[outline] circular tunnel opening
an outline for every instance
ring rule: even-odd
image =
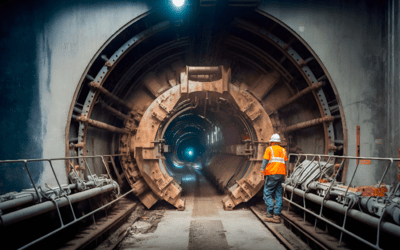
[[[163,136],[165,143],[163,156],[165,157],[164,164],[169,175],[179,182],[186,176],[200,175],[204,175],[213,180],[221,192],[226,192],[227,188],[241,176],[240,173],[246,170],[248,158],[246,155],[238,156],[228,152],[227,149],[231,146],[243,144],[249,137],[249,124],[240,113],[240,110],[227,100],[215,93],[207,93],[207,98],[204,93],[199,92],[194,95],[195,103],[189,107],[184,107],[165,125]],[[227,173],[235,173],[240,172],[236,176],[232,175],[227,183],[224,178],[218,182],[214,176],[213,169],[223,170]],[[231,159],[230,165],[225,163]]]
[[[203,155],[207,147],[206,132],[211,125],[209,121],[196,114],[191,111],[188,111],[178,117],[171,123],[166,132],[165,137],[165,142],[168,146],[168,152],[164,154],[168,160],[173,159],[170,157],[176,158],[172,165],[174,166],[185,167],[187,163],[198,161]],[[181,161],[178,164],[175,160]]]

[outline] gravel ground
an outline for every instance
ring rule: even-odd
[[[152,210],[148,210],[141,204],[139,204],[129,217],[126,223],[122,226],[95,249],[98,250],[123,249],[132,245],[136,242],[143,240],[143,236],[149,233],[154,232],[157,228],[158,224],[163,216],[167,207],[159,206]]]

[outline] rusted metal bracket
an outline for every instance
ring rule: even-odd
[[[109,131],[110,132],[120,133],[124,134],[125,133],[130,133],[126,129],[118,128],[114,126],[98,121],[90,119],[83,115],[77,116],[73,115],[73,118],[80,122],[87,124],[93,127]]]
[[[244,107],[244,108],[240,111],[245,112],[252,106],[253,102],[247,102],[249,103],[245,106]]]
[[[253,121],[259,117],[262,113],[261,110],[257,110],[259,111],[256,111],[250,114],[248,114],[249,118]]]
[[[151,114],[152,116],[153,117],[159,121],[163,121],[164,118],[156,112],[154,112]]]
[[[83,148],[85,145],[85,143],[83,142],[79,143],[76,144],[70,143],[70,148]]]

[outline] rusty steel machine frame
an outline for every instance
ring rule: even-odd
[[[181,74],[181,82],[157,97],[143,115],[135,134],[130,136],[124,134],[120,151],[126,153],[129,147],[129,155],[123,156],[121,161],[129,182],[142,203],[149,208],[159,200],[165,200],[180,210],[184,209],[184,201],[180,199],[182,189],[174,179],[167,173],[163,161],[163,135],[170,121],[176,117],[177,110],[175,108],[184,102],[195,100],[201,96],[206,97],[205,105],[211,100],[210,96],[217,96],[232,101],[251,127],[253,132],[250,136],[252,148],[249,159],[252,163],[242,178],[233,186],[229,190],[229,194],[222,199],[225,210],[230,210],[241,202],[246,202],[260,190],[263,184],[263,180],[259,173],[266,144],[274,131],[270,118],[258,100],[248,92],[230,83],[230,69],[225,70],[223,66],[215,67],[192,67],[186,66],[186,72]],[[208,80],[219,75],[221,79],[210,81],[197,81],[199,80]],[[127,123],[128,130],[131,125]]]
[[[120,153],[124,155],[120,160],[127,180],[134,189],[134,193],[149,207],[161,198],[168,201],[179,209],[183,209],[184,205],[180,198],[181,187],[167,174],[163,165],[162,147],[163,143],[161,127],[167,125],[172,116],[177,112],[176,108],[178,104],[195,97],[201,92],[207,95],[224,96],[235,104],[240,112],[254,129],[254,135],[251,139],[252,155],[249,159],[252,163],[250,169],[257,169],[256,165],[261,164],[260,155],[268,138],[260,135],[267,129],[257,124],[267,118],[272,125],[269,135],[275,132],[281,133],[285,145],[285,138],[290,132],[316,125],[322,124],[325,137],[325,154],[334,154],[339,147],[333,144],[342,141],[343,154],[347,153],[347,131],[340,100],[332,80],[316,54],[312,50],[299,36],[283,23],[258,9],[254,12],[260,14],[287,30],[310,51],[312,57],[303,59],[291,45],[291,41],[284,41],[273,33],[273,28],[267,29],[241,19],[236,19],[232,26],[248,31],[262,38],[284,54],[282,60],[269,58],[270,64],[280,72],[276,77],[271,75],[272,84],[267,88],[261,85],[251,90],[231,84],[228,72],[220,67],[192,68],[187,67],[186,72],[181,72],[181,83],[170,82],[170,86],[151,86],[157,82],[151,79],[146,82],[145,86],[156,99],[152,103],[145,112],[137,112],[132,102],[127,101],[126,95],[120,91],[129,81],[129,76],[124,76],[117,88],[108,91],[103,85],[121,59],[142,42],[154,35],[171,27],[170,22],[164,21],[151,26],[130,38],[109,57],[100,54],[123,31],[140,20],[147,18],[153,12],[147,12],[130,21],[109,39],[99,50],[90,63],[81,79],[74,96],[68,119],[78,120],[77,138],[70,138],[70,123],[66,127],[66,154],[69,155],[69,149],[74,148],[80,157],[86,154],[86,137],[88,126],[106,130],[112,133],[118,133],[120,138]],[[284,60],[289,60],[300,71],[308,86],[277,107],[266,112],[261,103],[263,99],[278,81],[279,74],[285,79],[291,76],[281,65]],[[301,97],[311,92],[317,102],[321,118],[295,124],[288,127],[280,121],[280,110],[294,102]],[[239,203],[249,200],[258,191],[259,181],[250,177],[255,174],[248,170],[242,179],[229,190],[230,195],[224,198],[224,208],[231,209]],[[119,128],[90,118],[97,99],[103,109],[123,121],[125,128]],[[330,82],[335,94],[340,115],[331,116],[331,111],[336,109],[328,103],[322,88],[326,80]],[[157,54],[169,48],[183,46],[189,42],[183,39],[175,43],[169,43],[155,49],[150,53],[152,58]],[[308,64],[312,60],[317,61],[324,71],[324,79],[316,78]],[[336,140],[333,125],[333,119],[340,119],[343,127],[343,140]],[[76,103],[84,81],[90,89],[83,104]],[[91,69],[96,58],[106,61],[101,68]],[[243,41],[230,39],[238,46],[249,46]],[[270,56],[255,49],[257,56]],[[81,171],[84,171],[84,162],[80,160]],[[93,77],[87,74],[93,72],[99,72]],[[114,109],[109,105],[116,105],[122,109]],[[216,80],[218,74],[222,74],[222,79]],[[180,54],[169,56],[171,60]],[[348,171],[345,165],[343,176]],[[259,87],[263,94],[258,93]],[[132,67],[137,67],[138,61]],[[71,113],[77,112],[78,116]],[[133,83],[131,88],[135,88]]]

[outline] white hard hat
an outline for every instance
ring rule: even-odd
[[[280,144],[281,141],[280,136],[277,134],[273,134],[271,137],[270,141],[268,142],[279,142]]]

